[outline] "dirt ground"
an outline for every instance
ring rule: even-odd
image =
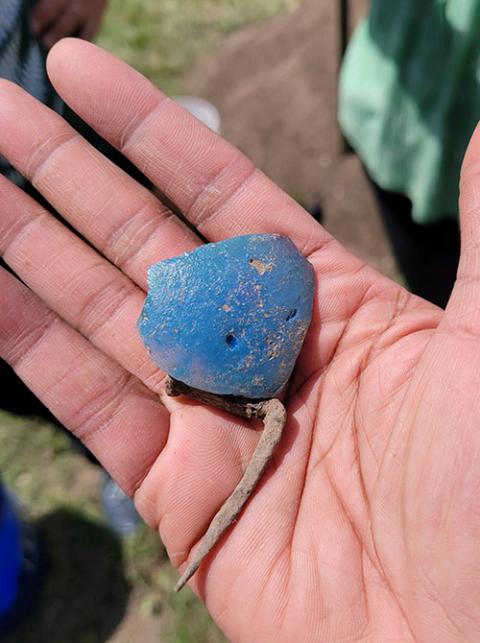
[[[386,274],[395,275],[394,265],[377,216],[374,202],[357,159],[351,154],[344,154],[336,120],[336,84],[339,56],[339,3],[328,0],[305,0],[294,14],[280,16],[270,22],[233,34],[208,58],[197,63],[188,81],[190,93],[202,96],[216,105],[222,116],[222,134],[242,150],[272,179],[306,206],[319,201],[324,209],[326,226],[344,245]],[[366,0],[351,0],[352,27],[365,9]]]

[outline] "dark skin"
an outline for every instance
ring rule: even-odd
[[[56,89],[75,111],[138,165],[202,235],[212,242],[253,231],[288,235],[317,272],[312,322],[285,401],[288,417],[284,437],[236,526],[226,533],[189,582],[231,641],[436,641],[480,641],[480,516],[478,494],[480,487],[480,260],[480,133],[475,133],[464,161],[460,203],[463,245],[458,277],[446,312],[414,296],[352,256],[317,223],[234,148],[200,124],[133,70],[87,42],[66,40],[51,50],[49,72]],[[80,235],[65,227],[0,176],[0,252],[19,279],[0,269],[0,353],[64,424],[83,440],[135,502],[144,519],[160,533],[174,565],[183,571],[211,519],[239,481],[260,437],[249,422],[197,401],[165,395],[165,376],[151,363],[134,327],[145,298],[147,268],[155,262],[196,248],[202,241],[149,192],[101,157],[59,117],[4,80],[0,84],[0,150],[35,186]]]
[[[96,34],[100,26],[102,17],[107,4],[107,0],[36,0],[32,11],[31,22],[32,30],[45,48],[49,49],[62,38],[75,35],[86,40],[91,40]]]

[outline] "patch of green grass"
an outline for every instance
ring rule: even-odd
[[[72,450],[71,443],[66,434],[56,430],[50,424],[34,419],[27,419],[0,412],[0,472],[5,483],[16,491],[20,498],[25,499],[28,503],[30,517],[35,519],[60,506],[70,509],[81,509],[84,514],[92,518],[98,518],[99,511],[96,499],[97,486],[94,467],[81,458]]]
[[[135,67],[169,94],[182,92],[182,79],[195,59],[212,50],[228,34],[253,23],[267,19],[281,12],[290,11],[298,7],[300,0],[111,0],[97,43]]]

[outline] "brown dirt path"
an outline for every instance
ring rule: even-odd
[[[338,3],[330,0],[304,0],[296,12],[236,33],[226,39],[214,53],[196,65],[187,83],[188,90],[213,102],[222,114],[222,134],[241,149],[271,178],[306,206],[319,200],[325,209],[325,225],[344,245],[386,274],[395,276],[395,268],[376,213],[375,205],[356,157],[342,153],[342,145],[336,122],[336,80],[338,61]],[[351,0],[355,21],[365,8],[366,0]]]

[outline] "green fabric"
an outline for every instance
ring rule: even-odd
[[[347,51],[340,78],[339,119],[345,135],[359,155],[374,180],[384,189],[401,193],[409,197],[413,204],[413,218],[420,223],[434,222],[442,218],[457,216],[458,182],[460,167],[467,144],[480,115],[480,0],[400,0],[394,3],[383,0],[372,0],[370,13],[357,29]]]

